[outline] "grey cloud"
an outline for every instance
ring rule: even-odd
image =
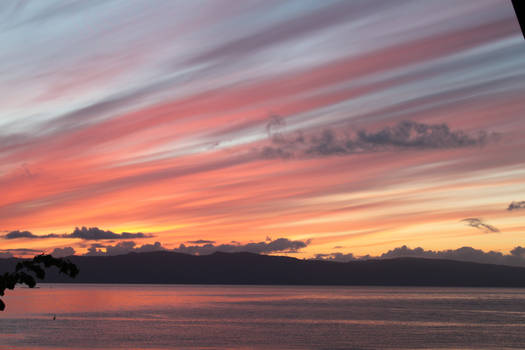
[[[71,234],[55,234],[53,233],[45,235],[36,235],[28,231],[12,231],[1,237],[8,239],[28,238],[33,239],[58,238],[69,238],[74,239],[76,238],[86,240],[99,240],[122,239],[128,239],[141,238],[154,237],[151,235],[140,232],[136,233],[128,233],[130,232],[117,233],[107,230],[103,230],[97,227],[83,227],[79,228],[77,226]]]
[[[273,137],[280,134],[281,128],[285,127],[286,123],[284,119],[281,116],[277,115],[271,115],[266,125],[266,129],[268,136],[269,137]]]
[[[516,246],[513,250],[510,251],[511,255],[516,257],[525,258],[525,248],[524,248],[520,246]]]
[[[108,245],[105,247],[106,251],[106,255],[119,255],[126,254],[134,250],[136,243],[132,241],[125,241],[117,243],[114,246]]]
[[[439,251],[425,250],[420,247],[414,248],[410,248],[405,245],[404,246],[393,249],[378,256],[369,256],[355,257],[352,253],[344,254],[339,252],[326,254],[317,254],[314,259],[338,261],[344,262],[354,260],[385,259],[408,257],[425,258],[440,259],[444,259],[482,263],[493,264],[517,266],[525,266],[525,248],[518,246],[511,250],[509,254],[504,254],[500,252],[492,251],[486,252],[482,250],[469,247]]]
[[[419,148],[425,149],[428,148],[457,148],[484,144],[487,139],[487,133],[482,131],[475,136],[471,136],[461,130],[457,131],[451,131],[447,124],[427,124],[410,121],[402,121],[392,127],[387,127],[375,133],[368,133],[364,130],[358,131],[359,142],[368,144],[380,147],[384,145],[396,147]]]
[[[98,247],[93,247],[93,246],[88,248],[88,252],[83,255],[86,256],[101,256],[108,255],[103,250],[99,249],[96,248]]]
[[[410,257],[433,258],[447,259],[485,263],[509,265],[521,266],[525,266],[525,248],[518,246],[513,249],[509,254],[503,254],[499,252],[492,251],[486,252],[482,250],[469,247],[462,247],[458,249],[439,251],[425,250],[419,247],[414,249],[411,249],[406,246],[403,246],[389,251],[380,256],[381,259],[401,257]]]
[[[399,122],[393,126],[389,126],[375,132],[370,132],[363,130],[354,131],[347,127],[333,128],[307,133],[300,131],[286,135],[279,133],[270,135],[272,145],[264,147],[259,151],[263,158],[296,158],[329,156],[336,155],[340,156],[375,152],[412,149],[417,150],[459,148],[484,145],[489,141],[497,138],[498,134],[481,131],[476,134],[469,134],[461,130],[451,130],[447,124],[426,124],[408,120]],[[268,125],[276,125],[273,118]]]
[[[71,247],[64,247],[62,248],[56,248],[52,251],[51,255],[58,258],[70,256],[75,254],[75,250]]]
[[[351,253],[346,254],[338,252],[334,252],[336,253],[322,254],[316,254],[315,257],[316,260],[324,260],[342,262],[346,262],[356,260],[357,258]]]
[[[177,252],[198,255],[204,255],[211,254],[218,251],[223,252],[248,252],[260,254],[279,252],[295,252],[307,246],[311,241],[294,241],[284,238],[279,238],[272,241],[259,242],[255,243],[239,244],[240,243],[215,245],[214,244],[196,245],[187,246],[183,244],[173,250]]]
[[[161,244],[160,242],[156,242],[153,244],[145,244],[141,246],[136,246],[136,243],[133,241],[122,241],[124,242],[119,242],[114,245],[108,245],[92,244],[88,251],[84,256],[110,256],[127,254],[131,252],[146,252],[161,251],[166,250]]]
[[[476,228],[488,233],[489,232],[500,232],[497,228],[491,225],[484,223],[481,219],[477,218],[467,218],[460,221],[465,222],[470,226]]]
[[[134,249],[135,252],[149,252],[165,250],[164,246],[163,248],[160,242],[156,242],[153,244],[145,244],[141,246]]]
[[[520,201],[518,202],[514,201],[510,203],[507,209],[509,211],[521,209],[525,209],[525,201]]]

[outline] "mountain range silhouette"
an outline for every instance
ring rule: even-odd
[[[445,286],[478,287],[525,287],[525,268],[449,260],[414,258],[403,258],[351,261],[347,263],[315,260],[302,260],[290,257],[261,255],[250,253],[227,253],[217,252],[213,254],[197,256],[173,252],[162,252],[135,253],[113,256],[72,256],[68,258],[79,267],[80,273],[75,279],[70,279],[51,268],[43,282],[58,283],[134,283],[157,284],[251,284],[274,285],[361,285],[394,286]],[[19,258],[0,259],[0,273],[13,270]]]

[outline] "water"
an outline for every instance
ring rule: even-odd
[[[74,285],[42,284],[39,289],[16,288],[4,298],[8,308],[0,316],[0,349],[84,349],[107,348],[143,349],[433,349],[498,349],[525,348],[525,289],[365,287],[247,286],[147,285]]]

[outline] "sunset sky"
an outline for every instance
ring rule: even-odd
[[[365,0],[360,1],[296,0],[125,1],[8,1],[0,3],[0,105],[0,254],[15,255],[65,248],[78,254],[108,252],[112,249],[172,249],[196,253],[202,248],[261,246],[260,252],[306,258],[333,252],[376,255],[403,245],[435,250],[456,249],[464,246],[507,253],[516,246],[525,246],[525,134],[525,43],[510,0],[437,1]]]

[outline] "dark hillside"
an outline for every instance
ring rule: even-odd
[[[54,271],[49,272],[45,282],[82,283],[146,283],[169,284],[261,284],[322,285],[377,285],[400,286],[464,286],[525,287],[525,268],[447,260],[408,258],[356,261],[345,263],[309,260],[300,260],[288,257],[259,255],[250,253],[215,253],[210,255],[196,256],[172,252],[153,252],[151,253],[131,253],[126,255],[90,257],[82,256],[73,256],[69,258],[80,268],[80,273],[75,280],[59,275]],[[18,259],[2,259],[0,263],[0,272],[12,270]]]

